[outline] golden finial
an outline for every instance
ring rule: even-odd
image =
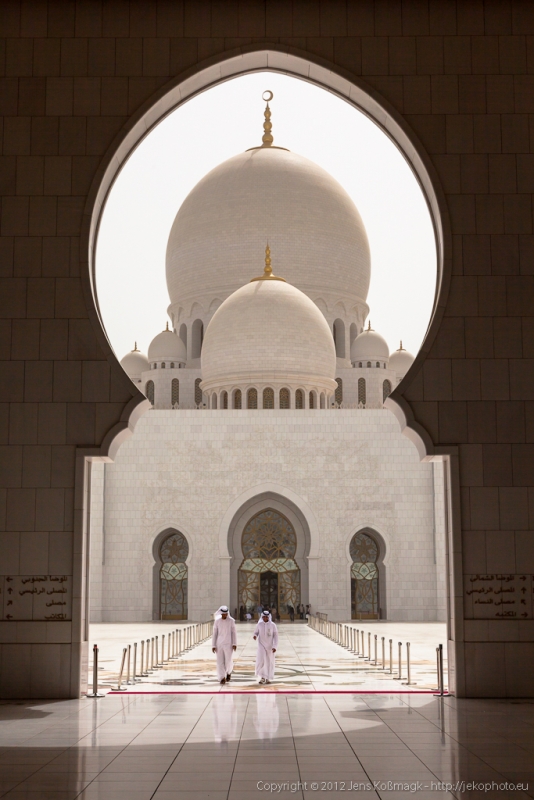
[[[367,331],[371,331],[373,330],[371,326],[371,322],[369,319]]]
[[[137,343],[138,342],[134,342],[134,350],[133,348],[132,352],[141,352],[138,350]]]
[[[166,323],[166,329],[164,330],[169,331],[169,329],[168,320]]]
[[[262,93],[262,99],[267,103],[264,112],[264,124],[263,122],[264,133],[262,139],[262,147],[271,147],[274,140],[272,134],[271,112],[269,104],[269,101],[273,99],[273,92],[269,90]]]
[[[262,276],[251,279],[250,283],[251,282],[263,280],[276,280],[285,282],[285,279],[279,277],[272,274],[271,257],[271,253],[270,248],[268,242],[265,251],[265,262],[264,273]]]
[[[399,349],[400,351],[404,350],[402,342],[402,340],[400,340],[400,345]]]

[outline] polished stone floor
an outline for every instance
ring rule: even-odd
[[[352,625],[359,630],[360,654],[351,653],[326,637],[310,629],[306,623],[288,623],[279,624],[280,639],[277,660],[276,679],[270,687],[270,691],[334,691],[338,690],[379,691],[427,691],[437,686],[435,648],[438,643],[446,644],[445,623],[361,623]],[[102,692],[116,688],[123,646],[131,644],[131,665],[130,678],[133,678],[133,644],[137,642],[136,672],[140,672],[141,639],[159,636],[159,655],[162,647],[162,636],[165,635],[165,665],[135,683],[126,684],[127,673],[125,669],[123,686],[129,691],[224,691],[249,691],[258,689],[254,674],[254,666],[257,646],[252,637],[254,624],[237,624],[238,641],[233,678],[230,687],[219,687],[215,674],[215,663],[210,641],[206,641],[175,659],[167,661],[169,623],[146,623],[142,624],[100,624],[91,626],[91,643],[99,643],[99,685]],[[411,686],[407,687],[406,642],[411,642]],[[402,641],[401,655],[402,671],[399,679],[398,645]],[[377,664],[374,663],[374,636],[377,635]],[[382,665],[382,637],[384,637],[385,670]],[[393,658],[390,672],[389,651],[391,638]],[[361,631],[364,635],[364,658],[361,652]]]
[[[414,796],[421,800],[440,798],[534,798],[534,704],[518,701],[436,699],[433,695],[299,695],[268,693],[250,695],[242,694],[149,695],[109,695],[99,700],[0,702],[0,796],[12,800],[246,800],[265,797],[296,798],[357,797],[390,800]]]

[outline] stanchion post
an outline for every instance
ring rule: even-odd
[[[436,695],[441,697],[445,696],[444,683],[444,674],[443,651],[443,645],[441,644],[436,648],[437,660],[438,691],[437,691]]]
[[[113,691],[126,691],[126,687],[121,687],[123,673],[126,657],[127,652],[127,648],[124,648],[123,651],[121,666],[119,674],[117,689]]]
[[[97,698],[104,697],[104,694],[98,692],[98,656],[99,650],[97,644],[94,644],[93,649],[93,688],[92,692],[88,692],[85,697],[92,698]]]
[[[377,636],[375,633],[374,638],[374,663],[376,667],[377,665]]]
[[[382,669],[385,670],[385,637],[381,637],[382,647]]]
[[[410,644],[408,641],[406,644],[407,673],[407,681],[403,684],[408,686],[412,685],[416,683],[411,681],[411,674],[410,651]]]
[[[133,648],[133,671],[132,682],[135,686],[136,680],[136,673],[137,651],[137,642],[135,642]]]
[[[368,661],[371,662],[371,634],[372,633],[368,632]]]
[[[358,657],[360,653],[359,638],[359,629],[356,629],[356,637],[355,635],[356,643],[356,655],[358,655]]]
[[[392,639],[389,639],[389,670],[390,674],[393,674],[393,644]]]
[[[401,680],[402,678],[402,643],[398,641],[398,677],[394,679],[397,680]]]
[[[130,667],[131,649],[131,645],[128,645],[127,650],[127,675],[126,684],[129,685],[131,684],[130,677]]]

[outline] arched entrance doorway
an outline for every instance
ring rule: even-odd
[[[380,618],[379,585],[379,573],[378,562],[380,555],[379,545],[373,536],[368,531],[360,531],[353,536],[350,545],[350,555],[352,560],[351,573],[351,619],[376,619]]]
[[[188,569],[185,562],[189,554],[189,547],[186,539],[178,530],[170,533],[162,542],[159,549],[160,564],[159,577],[160,620],[184,620],[188,618]]]
[[[282,618],[289,618],[288,608],[292,606],[295,610],[300,602],[301,594],[301,579],[300,570],[295,559],[297,547],[297,538],[294,528],[287,518],[273,509],[267,509],[253,516],[244,528],[241,541],[243,559],[238,572],[238,599],[240,604],[253,613],[259,604],[272,608],[276,607]]]

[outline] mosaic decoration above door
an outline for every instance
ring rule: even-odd
[[[276,511],[269,509],[256,515],[247,523],[242,536],[242,549],[243,559],[238,574],[238,600],[240,605],[244,605],[247,610],[254,614],[260,602],[268,596],[272,603],[274,599],[281,617],[286,619],[289,615],[288,606],[296,608],[300,602],[300,570],[295,560],[297,542],[295,530],[288,520]]]
[[[165,539],[160,547],[160,620],[170,620],[174,619],[181,620],[187,619],[188,612],[187,607],[188,572],[186,562],[189,550],[187,541],[181,533],[175,531]]]
[[[352,619],[378,619],[380,614],[379,605],[379,575],[377,563],[379,552],[378,545],[372,536],[360,531],[353,536],[350,546],[350,555],[353,561],[351,569],[351,613]]]

